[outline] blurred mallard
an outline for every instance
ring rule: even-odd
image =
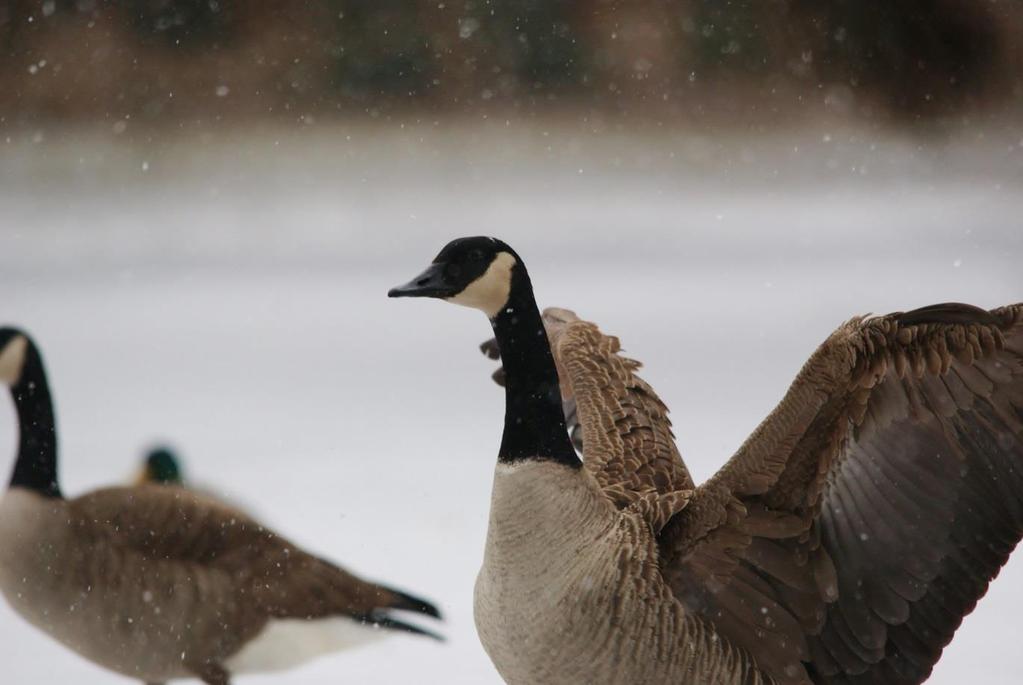
[[[157,446],[149,450],[144,459],[142,467],[136,480],[137,485],[146,484],[184,486],[184,479],[180,460],[172,449],[166,446]]]

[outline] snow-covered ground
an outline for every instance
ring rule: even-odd
[[[128,477],[143,446],[159,438],[180,447],[191,475],[247,503],[275,529],[355,570],[437,600],[448,614],[446,645],[401,636],[280,675],[239,681],[289,683],[499,682],[472,628],[471,593],[482,551],[491,475],[501,430],[503,394],[488,380],[493,365],[475,350],[490,330],[480,314],[430,301],[387,301],[386,289],[414,275],[451,237],[484,233],[505,238],[527,259],[541,304],[568,306],[618,335],[672,409],[681,449],[698,480],[712,474],[776,402],[803,361],[834,327],[853,314],[898,310],[951,299],[989,306],[1023,300],[1023,142],[1017,133],[940,143],[824,129],[773,137],[622,133],[493,125],[260,131],[146,142],[144,131],[132,142],[87,132],[27,131],[0,146],[0,320],[29,328],[44,350],[57,402],[64,487],[69,494]],[[947,651],[931,683],[1019,683],[1017,619],[1023,609],[1023,558],[1009,564]],[[0,602],[0,681],[7,683],[108,683],[120,679],[85,662],[29,627]],[[12,408],[0,402],[0,451],[9,456],[16,439]]]

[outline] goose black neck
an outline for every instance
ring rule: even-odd
[[[19,438],[18,454],[9,487],[23,487],[48,497],[61,497],[57,476],[57,451],[55,421],[51,396],[41,358],[34,346],[29,345],[25,353],[25,361],[18,383],[11,387],[11,393],[16,407],[19,424]]]
[[[578,469],[581,464],[568,437],[562,405],[558,375],[544,326],[534,298],[529,278],[522,263],[514,265],[508,302],[491,321],[500,350],[505,376],[506,400],[505,426],[498,459],[505,464],[527,460],[548,460]]]

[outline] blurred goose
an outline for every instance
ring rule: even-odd
[[[491,321],[503,363],[506,398],[505,427],[496,467],[484,560],[475,589],[475,617],[482,644],[508,683],[909,684],[924,681],[965,615],[970,612],[1023,534],[1023,304],[988,311],[951,303],[880,317],[853,319],[833,333],[810,358],[780,403],[718,474],[695,487],[675,448],[664,407],[636,376],[636,365],[618,356],[618,343],[588,323],[564,316],[547,336],[522,259],[507,244],[487,237],[450,242],[421,276],[389,293],[393,297],[433,297],[481,309]],[[567,397],[575,401],[586,463],[579,461],[568,437],[562,403]]]
[[[162,445],[151,448],[146,452],[140,472],[135,484],[140,485],[148,484],[159,485],[184,486],[184,478],[180,460],[176,453],[168,447]]]
[[[0,501],[0,591],[23,618],[87,659],[121,674],[151,683],[195,676],[208,684],[225,685],[233,673],[274,671],[396,631],[436,637],[432,633],[396,617],[397,609],[440,618],[437,609],[425,600],[360,579],[298,547],[239,511],[180,488],[145,486],[103,489],[69,500],[59,490],[56,467],[57,444],[52,403],[41,356],[28,335],[13,328],[0,328],[0,379],[10,387],[20,428],[18,452],[10,485]]]
[[[190,491],[207,499],[215,501],[234,510],[249,513],[249,509],[232,498],[225,496],[218,490],[207,487],[203,484],[196,484],[189,479],[186,481],[184,469],[180,458],[174,450],[165,445],[159,445],[151,448],[145,454],[141,468],[132,483],[134,485],[157,485],[186,488]]]

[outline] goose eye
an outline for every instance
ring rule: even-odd
[[[483,255],[482,251],[478,249],[475,249],[469,252],[469,260],[473,262],[479,262],[483,260]]]

